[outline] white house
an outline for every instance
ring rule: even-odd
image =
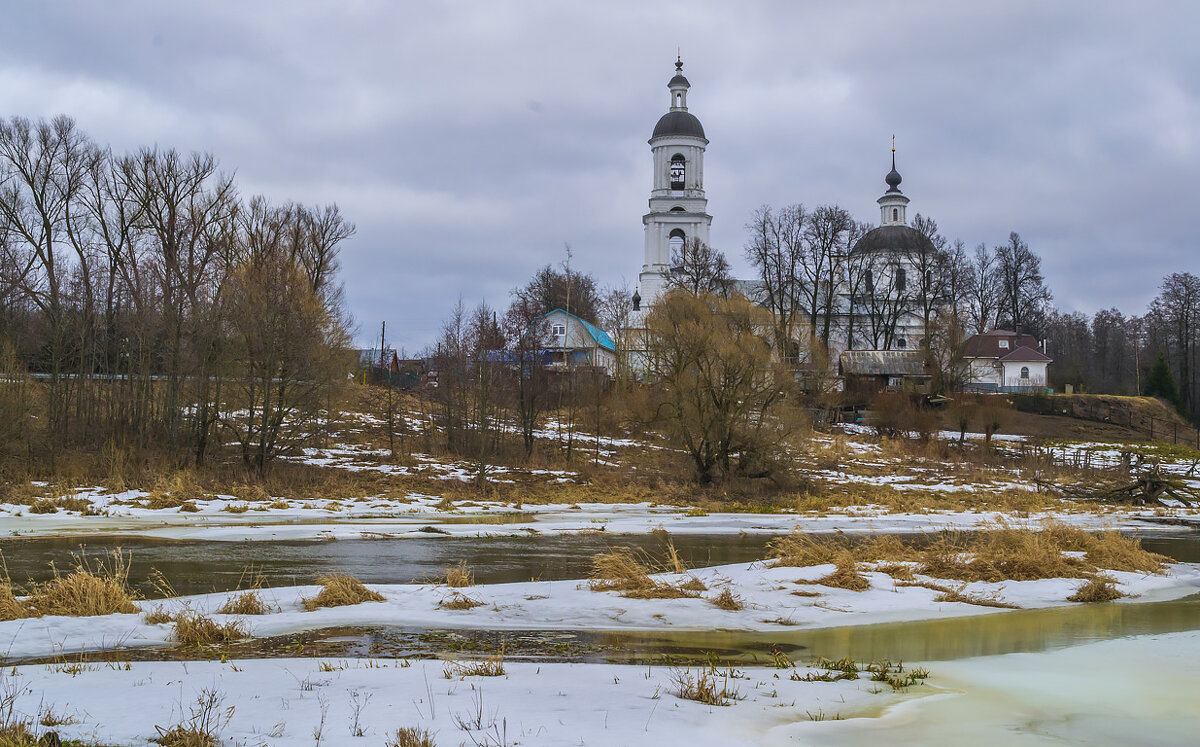
[[[548,366],[593,366],[601,368],[611,375],[615,371],[617,347],[611,336],[599,327],[561,309],[556,309],[542,316],[550,335],[546,349]]]
[[[975,335],[967,340],[964,346],[963,360],[967,367],[966,389],[987,392],[1024,392],[1045,391],[1048,386],[1048,366],[1053,360],[1040,351],[1037,338],[1019,331],[995,330],[987,333]]]

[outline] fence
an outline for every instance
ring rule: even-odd
[[[1126,427],[1149,440],[1191,446],[1200,450],[1200,430],[1187,424],[1180,424],[1177,419],[1158,417],[1134,407],[1131,403],[1124,403],[1098,397],[1086,396],[1022,394],[1008,396],[1017,410],[1042,415],[1063,416]]]

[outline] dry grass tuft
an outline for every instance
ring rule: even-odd
[[[993,608],[1011,610],[1020,609],[1020,606],[1001,601],[995,593],[990,596],[983,596],[983,594],[973,594],[963,591],[959,588],[947,588],[943,586],[940,594],[934,598],[934,602],[957,602],[961,604],[973,604],[977,606],[995,606]],[[929,584],[931,589],[935,584]]]
[[[1109,576],[1099,575],[1088,580],[1077,589],[1075,593],[1068,597],[1068,601],[1087,603],[1096,603],[1112,601],[1129,595],[1117,589],[1115,579]]]
[[[865,539],[855,542],[844,534],[820,535],[807,534],[798,531],[771,542],[769,557],[775,559],[774,566],[804,567],[834,563],[848,555],[857,562],[900,561],[916,558],[916,552],[895,536],[884,536]]]
[[[446,679],[463,678],[470,676],[483,676],[487,677],[502,676],[506,674],[504,666],[504,659],[503,650],[500,653],[482,660],[460,661],[447,662],[443,670]]]
[[[261,502],[268,502],[272,501],[272,497],[265,487],[260,484],[253,484],[247,485],[237,485],[230,491],[232,495],[244,501]]]
[[[198,612],[188,611],[176,615],[174,636],[176,641],[186,646],[206,647],[233,642],[246,638],[248,634],[241,622],[236,621],[221,624]]]
[[[52,500],[45,498],[39,498],[30,503],[29,512],[33,514],[52,514],[57,512],[58,508]]]
[[[914,574],[911,566],[905,563],[880,563],[875,566],[874,570],[878,572],[883,573],[898,581],[910,581],[914,580]]]
[[[152,741],[164,747],[219,747],[219,742],[215,737],[196,728],[178,725],[162,733]]]
[[[220,614],[233,615],[265,615],[270,610],[257,591],[244,591],[230,598],[216,611]]]
[[[318,584],[323,587],[317,596],[300,600],[307,611],[313,611],[322,607],[329,607],[353,605],[365,602],[381,602],[385,600],[384,596],[367,588],[359,581],[353,577],[346,574],[335,574],[324,576],[317,579]]]
[[[426,730],[415,727],[406,727],[398,730],[386,740],[385,747],[436,747],[432,733]]]
[[[1013,528],[1005,525],[992,526],[970,535],[949,534],[938,538],[919,551],[893,536],[854,542],[843,535],[811,535],[798,532],[772,542],[770,554],[777,566],[803,567],[830,563],[859,562],[878,563],[877,570],[891,575],[899,581],[911,581],[914,572],[926,576],[968,582],[1024,581],[1051,578],[1088,578],[1101,569],[1153,573],[1161,572],[1169,558],[1144,550],[1138,540],[1113,531],[1094,533],[1059,523],[1049,523],[1042,529]],[[1083,553],[1082,558],[1067,553]]]
[[[188,513],[195,513],[200,511],[199,507],[191,500],[184,500],[179,506],[178,511]]]
[[[57,577],[37,587],[26,601],[39,615],[92,616],[120,613],[133,614],[141,611],[135,604],[127,583],[129,568],[129,559],[118,549],[110,554],[108,560],[96,562],[94,569],[84,557],[79,559],[74,569],[69,575]]]
[[[740,596],[736,594],[727,586],[717,595],[708,599],[709,602],[720,609],[728,611],[739,611],[744,609],[744,601]]]
[[[469,610],[479,606],[483,606],[485,603],[473,598],[459,592],[453,592],[450,596],[440,600],[437,606],[442,609],[455,610]]]
[[[447,568],[444,575],[444,581],[445,585],[453,588],[462,588],[469,587],[474,585],[474,578],[473,573],[467,565],[466,561],[462,560],[457,566]]]
[[[37,612],[33,609],[26,600],[18,599],[15,595],[13,588],[7,579],[0,579],[0,622],[37,616]]]
[[[17,722],[0,725],[0,747],[39,747],[39,741],[29,729],[27,723]]]
[[[643,599],[660,599],[696,597],[703,584],[693,577],[679,584],[671,584],[656,580],[650,577],[651,570],[638,559],[631,551],[621,549],[608,553],[597,554],[593,559],[593,570],[589,586],[594,591],[618,591],[624,597]]]
[[[842,555],[836,562],[835,571],[811,583],[854,591],[864,591],[870,587],[869,580],[857,571],[857,565],[851,555]]]
[[[174,617],[161,605],[148,612],[144,612],[143,619],[147,624],[163,624],[173,622]]]
[[[720,672],[713,666],[701,668],[695,676],[688,669],[675,671],[671,677],[676,687],[675,692],[678,698],[696,701],[712,706],[727,706],[741,698],[736,684],[731,685],[730,680],[738,680],[741,674],[731,668]]]

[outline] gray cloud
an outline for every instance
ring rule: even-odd
[[[936,217],[948,237],[995,244],[1017,229],[1041,255],[1060,308],[1089,311],[1113,305],[1139,314],[1166,272],[1195,270],[1191,193],[1200,167],[1200,52],[1190,38],[1200,14],[1192,4],[1138,6],[1099,2],[981,4],[954,2],[803,4],[795,3],[491,3],[87,2],[15,3],[0,31],[0,115],[72,114],[95,139],[121,150],[149,143],[213,151],[246,191],[308,202],[337,202],[360,229],[343,254],[347,297],[367,339],[383,318],[410,350],[428,343],[456,298],[506,305],[508,291],[544,263],[561,261],[570,242],[577,266],[611,283],[636,277],[641,261],[641,222],[651,174],[646,137],[667,104],[665,86],[678,45],[693,87],[689,102],[711,139],[706,167],[714,241],[742,269],[743,224],[759,204],[839,202],[864,220],[874,220],[892,133],[913,210]]]

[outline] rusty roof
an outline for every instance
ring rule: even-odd
[[[931,375],[922,350],[853,350],[843,352],[839,358],[839,369],[842,375],[877,376],[897,376],[926,377]]]

